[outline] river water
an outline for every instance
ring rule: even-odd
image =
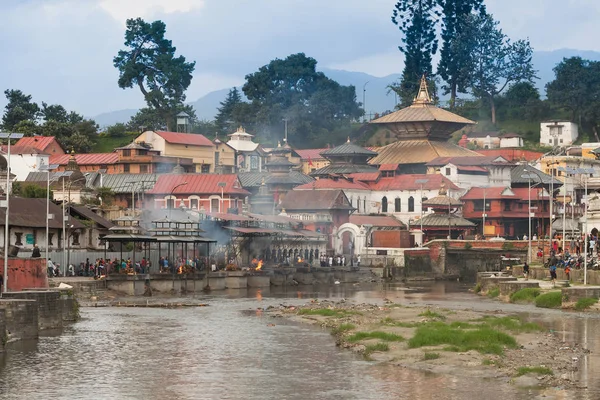
[[[458,284],[437,283],[410,291],[402,285],[369,287],[339,286],[320,288],[231,292],[198,298],[211,305],[207,307],[172,309],[138,308],[81,308],[82,320],[58,333],[44,336],[38,340],[12,343],[0,358],[0,399],[332,399],[527,399],[542,398],[539,392],[520,389],[498,381],[475,380],[449,375],[438,375],[366,361],[349,351],[338,349],[329,333],[317,327],[297,324],[264,316],[261,310],[270,305],[304,303],[311,298],[344,298],[362,302],[382,302],[384,298],[407,304],[436,304],[462,308],[476,307],[492,310],[499,307],[497,303],[474,297]],[[535,317],[568,340],[576,340],[599,352],[600,319],[555,311]],[[589,387],[588,391],[570,397],[561,395],[555,398],[600,399],[599,360],[593,351],[584,361],[583,380]],[[503,305],[518,313],[530,310],[519,306]]]

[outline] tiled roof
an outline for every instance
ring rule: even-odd
[[[487,173],[490,172],[486,169],[482,167],[478,166],[457,166],[457,170],[463,172],[480,172]]]
[[[402,190],[406,191],[413,190],[420,190],[421,186],[421,183],[417,183],[418,180],[428,180],[422,184],[424,190],[437,190],[444,184],[445,187],[453,190],[459,190],[459,187],[457,186],[445,177],[439,174],[408,174],[404,175],[399,175],[392,177],[383,177],[379,179],[379,181],[368,184],[372,190],[380,191],[397,190]]]
[[[404,227],[405,225],[399,220],[392,216],[371,216],[369,215],[351,214],[349,222],[356,225],[371,225],[375,227]]]
[[[170,194],[176,186],[181,185],[175,189],[174,194],[220,194],[222,193],[227,194],[248,195],[249,192],[243,189],[236,174],[194,174],[165,174],[159,176],[153,189],[149,190],[147,194],[157,194],[161,195]],[[222,189],[218,184],[222,182],[226,184]]]
[[[390,164],[384,164],[380,165],[379,170],[382,171],[394,171],[398,169],[399,165],[400,164],[394,163]]]
[[[435,208],[440,206],[447,207],[459,207],[463,205],[461,201],[453,198],[446,195],[440,195],[424,201],[423,202],[423,207],[428,207]]]
[[[456,166],[476,166],[499,165],[511,165],[512,163],[506,160],[503,160],[503,157],[499,156],[495,157],[485,156],[464,156],[462,157],[439,157],[432,160],[425,165],[430,166],[443,166],[448,164],[452,164]]]
[[[378,171],[374,166],[370,165],[352,164],[330,164],[326,166],[311,172],[311,176],[336,175],[344,175],[358,173],[373,173]]]
[[[378,154],[373,151],[359,146],[349,141],[339,146],[337,146],[331,149],[327,149],[320,154],[325,157],[336,156],[356,156],[360,155],[369,157],[375,156]]]
[[[46,210],[47,204],[45,198],[21,198],[11,196],[10,203],[9,224],[13,227],[45,228]],[[58,216],[62,215],[62,209],[51,201],[49,204],[49,213]],[[60,218],[49,219],[48,224],[50,228],[62,228],[63,221]],[[73,226],[77,229],[84,228],[83,224],[73,217],[68,216],[68,224]],[[0,226],[4,226],[6,211],[6,207],[0,208]]]
[[[56,142],[56,138],[52,136],[35,136],[31,137],[23,137],[13,146],[18,147],[32,147],[37,149],[43,151],[54,142]],[[12,147],[11,150],[12,152]]]
[[[476,150],[476,152],[485,156],[491,156],[495,157],[500,156],[510,161],[532,161],[540,159],[544,155],[543,153],[529,150],[515,149],[490,149]]]
[[[201,146],[212,147],[213,145],[212,141],[208,139],[204,136],[200,134],[195,134],[175,132],[161,131],[156,131],[155,133],[163,138],[167,142],[173,144],[180,144],[197,146]]]
[[[89,153],[85,154],[75,154],[75,158],[78,165],[93,165],[116,164],[118,161],[119,157],[117,153]],[[59,155],[52,155],[50,158],[50,164],[67,165],[71,154],[61,154]]]
[[[448,226],[455,227],[474,227],[475,224],[457,215],[453,215],[450,217],[446,214],[442,214],[432,213],[425,216],[415,223],[424,227],[442,227],[447,228]]]
[[[379,171],[375,172],[361,173],[355,173],[344,175],[355,180],[356,181],[368,182],[372,182],[376,181],[380,178],[380,174],[381,175]]]
[[[109,188],[116,193],[131,193],[133,184],[136,193],[145,192],[153,188],[158,176],[157,174],[104,174],[101,176],[97,173],[90,173],[85,175],[88,179],[88,186],[94,188],[105,187]]]
[[[468,125],[475,124],[475,122],[448,111],[437,107],[433,105],[413,105],[386,115],[372,121],[369,123],[378,124],[416,122],[431,122],[435,121],[442,122],[449,122]]]
[[[333,190],[337,189],[356,190],[370,190],[368,185],[364,183],[358,181],[352,182],[348,180],[344,179],[334,179],[322,178],[311,182],[297,187],[293,190]]]
[[[312,160],[316,160],[323,159],[325,158],[319,154],[329,149],[325,148],[319,148],[317,149],[299,149],[295,150],[298,155],[300,156],[303,161],[307,161],[308,159]]]
[[[495,187],[485,188],[472,187],[465,195],[461,197],[461,200],[483,200],[484,196],[484,190],[486,200],[511,199],[525,201],[529,199],[528,187],[521,188]],[[531,188],[531,200],[544,199],[548,199],[549,197],[545,191],[542,195],[541,188]]]
[[[337,209],[340,210],[353,210],[354,208],[350,205],[348,200],[342,190],[321,190],[317,191],[299,190],[292,190],[287,193],[278,208],[283,210],[290,211],[331,210]]]
[[[71,205],[69,208],[71,211],[85,218],[93,221],[99,225],[107,229],[112,228],[115,224],[108,220],[102,217],[87,207],[85,206],[77,206]]]
[[[11,154],[49,154],[44,151],[40,149],[36,148],[32,146],[22,146],[12,145],[11,148]],[[0,146],[1,151],[6,153],[7,151],[7,146],[5,145],[1,145],[3,146]]]
[[[431,141],[423,139],[419,140],[406,140],[398,141],[382,147],[377,150],[379,154],[368,162],[374,165],[390,164],[392,163],[403,164],[424,164],[438,157],[469,156],[477,156],[478,154],[465,148],[447,142]]]

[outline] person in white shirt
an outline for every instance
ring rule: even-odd
[[[50,258],[47,261],[47,273],[48,277],[50,277],[54,276],[54,272],[55,268],[54,264]]]

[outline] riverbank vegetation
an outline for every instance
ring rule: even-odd
[[[517,291],[510,295],[510,303],[533,303],[536,297],[540,295],[541,292],[539,288],[524,288]]]
[[[559,291],[554,291],[541,294],[535,298],[535,303],[536,307],[545,308],[561,308],[562,304],[562,293]]]
[[[587,298],[582,298],[578,300],[574,306],[574,310],[581,311],[589,308],[596,304],[599,300],[596,298],[589,298],[585,297]]]

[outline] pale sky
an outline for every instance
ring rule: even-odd
[[[127,18],[142,17],[148,21],[162,19],[167,25],[167,36],[187,59],[197,61],[194,80],[187,94],[190,102],[211,91],[242,84],[245,76],[275,58],[283,58],[292,53],[303,52],[317,59],[321,67],[359,71],[379,76],[402,72],[402,58],[397,48],[401,38],[399,31],[390,21],[395,0],[0,0],[0,90],[19,89],[33,96],[36,102],[58,103],[88,116],[108,111],[143,106],[144,102],[138,90],[122,90],[117,87],[118,71],[112,66],[112,59],[123,46],[124,25]],[[600,17],[600,0],[486,0],[488,10],[499,20],[504,31],[513,39],[529,37],[535,50],[551,50],[565,48],[600,51],[596,25]],[[5,100],[2,94],[0,107],[4,107]]]

